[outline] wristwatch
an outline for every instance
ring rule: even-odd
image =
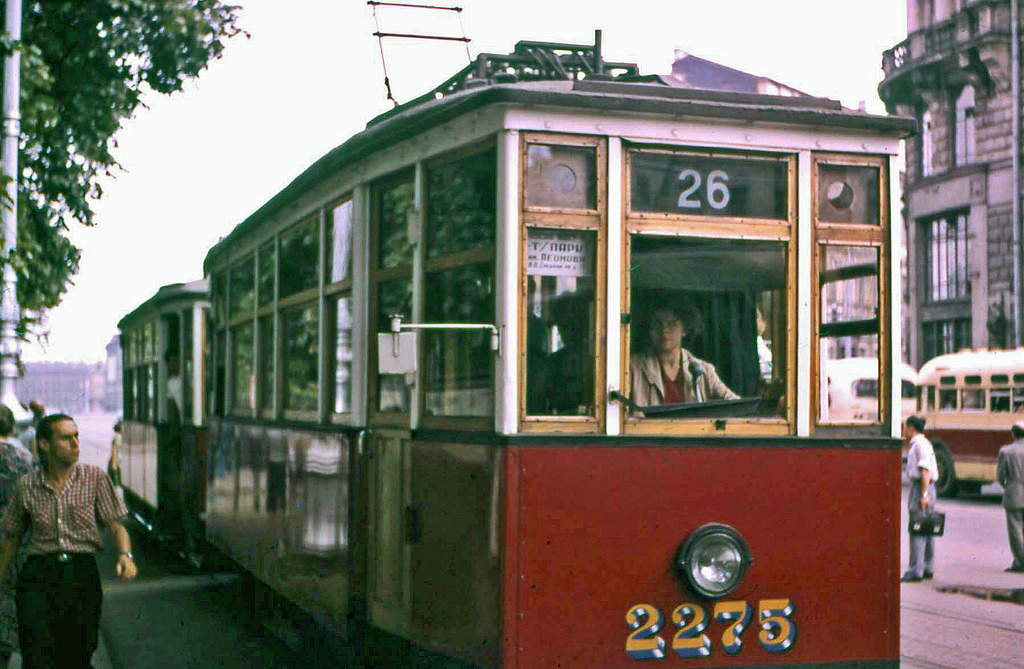
[[[129,551],[122,551],[119,555],[126,556],[130,559],[134,560],[133,552]]]

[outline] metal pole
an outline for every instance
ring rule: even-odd
[[[9,260],[17,242],[18,155],[20,135],[20,116],[19,107],[20,85],[20,49],[22,14],[22,0],[6,0],[5,28],[14,46],[11,54],[5,58],[4,68],[3,109],[3,138],[0,156],[4,176],[7,180],[6,188],[7,200],[2,207],[3,239],[3,255],[4,261],[0,301],[0,401],[11,409],[17,420],[29,415],[18,402],[15,391],[15,383],[18,378],[18,366],[19,344],[16,333],[16,325],[20,317],[16,291],[16,274]]]
[[[1011,347],[1022,346],[1021,316],[1024,293],[1022,286],[1021,254],[1020,167],[1020,99],[1019,36],[1019,9],[1018,0],[1011,0],[1011,98],[1012,120],[1011,130],[1012,142],[1012,203],[1011,212],[1012,244],[1012,285],[1013,301],[1012,305],[1013,331]]]

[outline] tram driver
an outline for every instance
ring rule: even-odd
[[[692,303],[684,301],[676,305],[663,305],[656,308],[650,319],[645,350],[630,356],[631,400],[640,407],[667,404],[700,402],[725,399],[740,399],[738,395],[720,379],[714,365],[695,356],[683,345],[687,338],[697,333],[701,321],[700,314]]]

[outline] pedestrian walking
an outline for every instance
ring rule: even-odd
[[[906,472],[911,484],[908,499],[908,505],[911,516],[926,511],[934,505],[936,494],[934,482],[938,475],[938,468],[933,446],[923,433],[925,426],[925,420],[918,416],[911,416],[906,420],[904,433],[910,439],[907,459]],[[902,582],[915,582],[934,577],[934,537],[930,535],[919,535],[911,533],[909,538],[910,548],[910,556],[908,569],[901,577]]]
[[[15,423],[13,412],[6,405],[0,405],[0,517],[7,510],[18,479],[33,470],[33,458],[27,450],[11,438]],[[0,583],[0,669],[4,669],[8,666],[11,655],[18,650],[18,630],[15,595],[13,580]],[[12,569],[16,575],[18,568],[24,563],[25,553],[23,544],[19,550]]]
[[[53,414],[43,418],[37,426],[36,441],[42,461],[42,468],[19,478],[9,506],[0,524],[5,536],[0,546],[0,577],[4,577],[27,531],[27,561],[17,578],[16,599],[20,647],[24,669],[87,669],[97,646],[102,599],[102,590],[94,553],[102,549],[101,524],[110,530],[119,554],[115,569],[116,575],[128,581],[138,574],[131,551],[130,537],[120,521],[128,513],[106,473],[96,466],[79,463],[79,433],[73,418],[64,414]]]
[[[111,443],[111,454],[108,462],[107,473],[119,497],[124,501],[124,491],[121,477],[120,454],[120,450],[123,443],[122,432],[122,420],[119,418],[115,423],[113,427],[114,434]]]
[[[998,454],[997,465],[997,479],[1004,490],[1003,501],[1010,547],[1013,557],[1013,563],[1004,571],[1011,572],[1024,572],[1024,421],[1017,421],[1011,428],[1011,435],[1013,442],[1001,448]]]
[[[22,445],[29,450],[34,459],[38,462],[38,453],[35,444],[35,438],[36,428],[39,422],[45,414],[45,409],[43,405],[36,400],[31,400],[28,407],[31,412],[31,419],[24,428],[17,436]]]

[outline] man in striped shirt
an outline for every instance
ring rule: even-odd
[[[97,646],[102,598],[101,584],[94,554],[104,547],[99,525],[109,528],[119,553],[115,574],[128,581],[138,574],[131,551],[130,537],[120,521],[128,512],[107,475],[100,467],[79,463],[79,430],[71,416],[54,414],[41,419],[37,427],[36,442],[44,467],[20,478],[6,514],[0,522],[4,537],[0,545],[0,578],[4,577],[28,530],[27,548],[28,562],[19,574],[16,593],[21,651],[24,669],[64,668],[87,669]]]

